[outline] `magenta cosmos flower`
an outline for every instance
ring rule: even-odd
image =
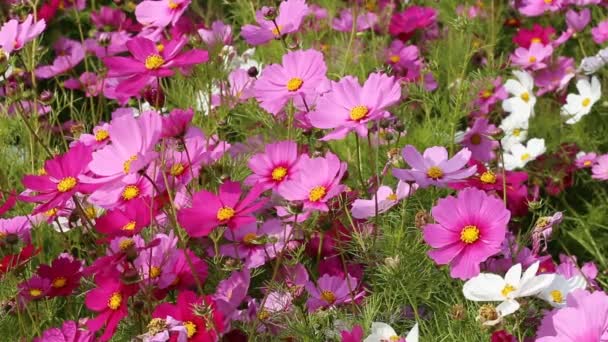
[[[290,52],[284,55],[282,59],[282,65],[273,64],[264,68],[261,76],[255,83],[253,90],[255,98],[259,101],[262,108],[275,115],[279,113],[290,99],[308,95],[313,97],[316,93],[316,88],[327,80],[326,75],[327,68],[321,52],[313,49]]]
[[[191,0],[164,0],[156,1],[149,0],[145,1],[142,1],[135,9],[136,18],[138,22],[145,26],[165,27],[170,24],[174,26],[186,10],[191,2]]]
[[[341,276],[332,276],[328,274],[325,274],[317,280],[316,286],[313,282],[308,282],[305,287],[309,295],[309,299],[307,301],[307,306],[310,313],[321,308],[327,308],[346,303],[352,302],[353,297],[357,300],[363,296],[364,292],[355,293],[354,291],[358,286],[358,280],[350,275],[347,275],[348,279]],[[353,289],[352,295],[349,289]]]
[[[64,154],[53,159],[46,161],[43,174],[41,175],[27,175],[21,180],[26,188],[38,194],[34,195],[24,195],[20,197],[22,200],[30,202],[44,202],[35,209],[33,214],[47,211],[55,208],[64,206],[71,197],[77,193],[88,193],[94,188],[89,184],[83,183],[83,175],[87,170],[87,166],[91,158],[91,153],[90,149],[82,144],[77,144]]]
[[[241,30],[241,34],[247,43],[253,45],[259,45],[264,44],[276,38],[279,38],[286,34],[297,32],[301,24],[303,19],[308,13],[308,7],[305,0],[289,0],[280,2],[278,14],[274,20],[268,20],[267,17],[270,17],[270,12],[275,10],[264,6],[261,10],[256,11],[256,20],[259,26],[251,25],[244,25]]]
[[[498,131],[495,125],[490,124],[488,119],[484,118],[477,118],[472,127],[465,132],[462,136],[458,138],[460,144],[470,150],[473,158],[479,161],[486,162],[493,160],[495,157],[494,149],[498,147],[499,143],[491,137],[499,132]]]
[[[345,186],[339,184],[347,168],[347,164],[340,161],[337,156],[331,153],[327,153],[325,157],[310,158],[304,155],[299,162],[300,170],[298,178],[286,181],[279,189],[279,194],[289,201],[294,201],[303,202],[303,208],[315,210],[328,211],[329,209],[326,203],[332,198],[336,196],[344,190]]]
[[[548,45],[542,45],[544,44],[533,42],[529,48],[519,47],[517,48],[510,58],[513,64],[518,66],[522,68],[536,71],[547,67],[547,64],[544,62],[553,54],[553,48],[550,44]]]
[[[468,188],[459,192],[456,197],[450,196],[440,199],[437,205],[432,208],[432,215],[436,223],[425,225],[423,233],[425,242],[435,249],[427,253],[439,265],[451,264],[451,274],[452,278],[468,279],[479,274],[480,270],[479,264],[491,256],[501,251],[501,245],[505,238],[508,223],[511,215],[501,200],[475,188]]]
[[[73,321],[65,321],[60,328],[49,328],[43,332],[42,336],[33,339],[33,342],[51,342],[49,341],[58,342],[91,342],[95,341],[95,336],[93,332],[87,330],[79,329],[77,323]]]
[[[108,77],[124,77],[115,90],[120,93],[123,92],[129,95],[135,95],[143,88],[152,81],[160,77],[168,77],[174,75],[174,68],[183,68],[206,62],[208,59],[208,52],[200,49],[194,49],[184,52],[181,51],[188,41],[187,37],[183,36],[181,38],[172,40],[167,45],[157,44],[150,40],[142,37],[133,38],[125,44],[133,56],[131,57],[107,57],[102,59],[108,68]]]
[[[254,172],[244,182],[249,185],[261,184],[265,190],[270,189],[277,190],[280,185],[289,180],[297,178],[299,166],[299,160],[298,147],[296,143],[292,141],[283,141],[266,145],[264,153],[260,153],[252,156],[248,163],[249,168]]]
[[[410,6],[402,12],[394,13],[390,20],[389,29],[390,34],[397,37],[402,40],[406,41],[413,36],[416,30],[427,28],[435,23],[438,14],[437,10],[431,7],[414,6]]]
[[[464,148],[451,158],[448,158],[448,152],[443,146],[437,146],[426,149],[422,156],[412,145],[408,145],[403,150],[402,154],[404,159],[413,169],[403,169],[393,168],[393,175],[397,178],[404,181],[415,181],[422,189],[431,185],[445,187],[448,183],[465,179],[474,174],[476,170],[476,166],[465,168],[471,157],[471,151],[466,148]]]
[[[242,192],[240,184],[236,182],[229,181],[224,183],[220,186],[218,195],[202,190],[194,194],[191,207],[181,209],[178,214],[178,220],[191,237],[199,237],[206,236],[215,228],[221,225],[225,225],[234,230],[244,225],[255,222],[255,216],[252,214],[259,209],[266,203],[268,199],[260,199],[260,196],[264,190],[261,186],[254,186],[245,197],[241,199]]]
[[[602,341],[608,341],[608,296],[603,291],[597,291],[592,293],[582,290],[577,290],[568,295],[566,307],[560,309],[556,309],[550,312],[545,316],[537,333],[537,338],[535,341],[539,342]]]
[[[132,236],[138,234],[142,229],[150,224],[151,218],[155,216],[156,211],[151,207],[150,198],[136,198],[125,205],[124,209],[113,209],[108,211],[102,216],[96,219],[95,228],[97,231],[110,237],[121,236]]]
[[[602,180],[608,180],[608,154],[598,156],[595,160],[595,162],[592,167],[592,178]]]
[[[10,54],[14,51],[20,50],[23,46],[37,37],[44,31],[46,24],[44,20],[41,20],[35,23],[33,21],[33,17],[30,13],[21,24],[17,20],[13,19],[5,23],[0,30],[0,55]]]
[[[367,123],[373,121],[390,116],[386,109],[400,100],[401,96],[401,87],[394,77],[379,73],[372,73],[362,87],[356,78],[351,76],[346,76],[332,86],[332,90],[320,98],[317,103],[316,109],[308,114],[309,119],[314,128],[335,129],[320,140],[342,139],[351,131],[356,131],[359,136],[366,137],[368,132]]]
[[[72,294],[73,290],[80,286],[80,280],[82,276],[82,262],[74,259],[68,255],[60,255],[58,258],[52,261],[51,265],[41,264],[36,272],[39,276],[48,280],[50,284],[50,288],[48,292],[48,297],[63,296],[68,296]]]

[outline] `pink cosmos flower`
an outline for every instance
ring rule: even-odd
[[[591,13],[590,9],[586,8],[577,13],[574,9],[569,9],[566,13],[566,22],[569,29],[575,32],[582,32],[585,28],[591,21]]]
[[[186,133],[194,115],[194,112],[191,108],[186,110],[179,109],[175,109],[170,112],[168,116],[162,116],[162,138],[176,137],[178,138],[183,136]]]
[[[165,268],[172,254],[176,250],[178,239],[174,235],[172,230],[169,235],[159,233],[154,236],[153,240],[158,240],[158,244],[139,253],[138,257],[133,261],[133,265],[138,272],[140,278],[146,286],[154,286],[159,284],[162,279],[162,273],[171,273],[173,270]]]
[[[116,88],[116,92],[123,92],[129,95],[135,95],[152,80],[155,80],[160,77],[166,77],[173,76],[175,68],[185,68],[190,67],[196,64],[205,63],[208,59],[208,55],[207,51],[196,49],[184,52],[181,51],[188,41],[187,37],[183,36],[177,39],[174,39],[165,45],[161,44],[156,45],[152,40],[140,37],[134,38],[127,42],[126,45],[133,57],[107,57],[102,59],[108,68],[108,77],[126,77]],[[144,1],[147,2],[157,2],[155,1]]]
[[[224,237],[231,242],[220,247],[220,251],[221,255],[237,259],[244,260],[244,266],[250,269],[260,267],[268,261],[273,259],[285,248],[289,248],[291,244],[287,241],[291,236],[291,227],[287,225],[283,225],[279,219],[270,219],[265,222],[259,228],[256,222],[244,226],[233,232],[228,231],[224,233]]]
[[[546,11],[556,12],[556,11],[560,10],[563,4],[563,0],[523,0],[523,4],[519,8],[520,13],[524,15],[533,17],[542,15]]]
[[[575,160],[575,164],[577,168],[581,169],[586,168],[591,168],[595,163],[597,158],[597,154],[593,152],[587,153],[583,152],[579,152],[581,153],[577,154],[577,159]]]
[[[233,271],[230,276],[219,283],[216,291],[213,296],[218,308],[227,319],[234,318],[236,311],[246,297],[249,289],[251,276],[249,270],[245,268],[241,271]]]
[[[539,88],[536,95],[541,96],[550,92],[561,92],[567,87],[571,79],[575,77],[576,71],[575,62],[573,58],[559,56],[556,61],[554,61],[547,67],[536,72],[534,76],[534,82]]]
[[[68,255],[60,255],[59,257],[52,261],[51,265],[41,264],[37,270],[37,274],[41,277],[48,280],[50,285],[48,293],[48,297],[63,296],[70,296],[74,290],[80,286],[80,282],[82,275],[82,269],[83,265],[81,261],[77,260]]]
[[[46,79],[51,78],[64,73],[76,67],[85,57],[85,52],[82,43],[65,38],[61,38],[53,45],[57,56],[51,65],[40,66],[36,69],[35,73],[38,78]]]
[[[364,332],[361,326],[360,325],[356,325],[352,327],[351,331],[345,330],[341,331],[341,342],[362,342],[363,340],[363,336]]]
[[[431,7],[414,6],[410,6],[402,12],[394,13],[390,20],[389,29],[390,34],[397,37],[402,41],[406,41],[412,37],[416,30],[427,28],[436,23],[438,12],[437,10]]]
[[[475,99],[475,104],[480,114],[485,115],[489,114],[493,108],[495,104],[507,98],[508,94],[503,85],[501,76],[493,80],[491,86],[480,91],[476,100]]]
[[[302,50],[286,53],[282,58],[282,65],[273,64],[264,68],[261,75],[255,83],[253,90],[255,98],[260,102],[260,106],[269,112],[275,115],[279,113],[290,99],[307,95],[311,96],[315,95],[317,86],[326,81],[326,75],[327,68],[322,53],[313,49]]]
[[[232,71],[228,76],[228,87],[221,85],[220,88],[220,94],[212,94],[211,101],[212,108],[225,104],[230,108],[232,108],[239,103],[244,102],[253,96],[252,89],[255,82],[255,79],[249,76],[247,70],[241,69],[240,68]]]
[[[233,230],[256,221],[253,213],[262,207],[269,199],[260,199],[260,196],[264,190],[261,186],[254,186],[245,197],[241,199],[242,191],[239,182],[227,181],[220,186],[218,196],[203,189],[193,195],[191,208],[182,208],[178,213],[178,220],[191,237],[201,237],[206,236],[216,227],[222,225],[226,225]]]
[[[44,20],[40,20],[35,23],[32,15],[30,13],[22,23],[19,23],[15,18],[5,23],[0,30],[0,54],[10,54],[14,51],[18,51],[29,42],[35,39],[44,31],[46,24]]]
[[[313,312],[319,309],[333,307],[342,304],[351,303],[353,297],[357,300],[363,296],[365,292],[355,292],[359,284],[357,279],[349,275],[345,278],[340,276],[332,276],[325,274],[317,280],[316,285],[312,282],[308,282],[305,286],[310,298],[306,302],[309,312]],[[353,289],[352,295],[349,289]]]
[[[92,22],[98,30],[102,31],[123,31],[123,30],[135,32],[141,29],[141,26],[131,20],[124,11],[119,8],[115,8],[107,6],[103,6],[97,11],[92,11],[90,16]]]
[[[49,328],[43,332],[42,336],[33,339],[33,342],[51,342],[49,341],[58,342],[95,342],[95,336],[93,332],[79,328],[77,323],[73,321],[69,320],[70,321],[64,321],[61,328]]]
[[[511,58],[512,63],[525,69],[535,70],[544,69],[547,65],[544,61],[552,55],[553,51],[553,47],[550,45],[543,45],[540,43],[532,43],[528,49],[521,47],[517,48],[510,58]]]
[[[327,153],[325,157],[310,158],[304,155],[300,158],[299,167],[299,175],[297,179],[292,179],[284,182],[278,190],[280,195],[288,201],[294,201],[303,202],[303,209],[326,211],[329,210],[327,203],[330,199],[336,196],[344,190],[345,186],[339,184],[347,168],[347,164],[340,161],[337,156],[331,153]]]
[[[602,291],[598,291],[591,293],[584,290],[576,290],[568,295],[566,307],[548,312],[543,319],[540,327],[537,332],[536,342],[602,341],[608,340],[608,295]]]
[[[22,195],[19,199],[29,202],[45,202],[34,209],[33,214],[43,212],[58,207],[64,206],[71,197],[77,193],[89,193],[96,187],[85,183],[84,174],[87,170],[87,166],[91,158],[91,153],[90,149],[82,144],[78,144],[62,155],[46,161],[43,175],[26,175],[21,181],[27,189],[38,194],[32,195]]]
[[[387,63],[392,66],[395,71],[400,75],[401,75],[408,81],[417,81],[420,77],[423,64],[418,47],[414,45],[407,45],[400,40],[394,40],[387,51]]]
[[[147,177],[143,175],[134,173],[135,174],[129,174],[114,181],[99,186],[88,198],[89,202],[98,206],[106,209],[123,208],[133,201],[147,196],[152,197],[154,196],[154,186]]]
[[[384,185],[379,187],[375,195],[369,200],[357,199],[353,202],[351,210],[353,218],[362,219],[376,216],[376,196],[377,198],[377,210],[378,214],[385,212],[397,204],[402,199],[410,196],[417,188],[416,184],[411,185],[405,182],[399,181],[395,192],[389,187]]]
[[[476,166],[465,168],[471,157],[471,150],[464,148],[451,158],[448,158],[448,152],[443,146],[437,146],[425,149],[423,156],[418,152],[414,146],[408,145],[403,149],[402,154],[404,159],[413,169],[403,169],[393,168],[393,175],[397,178],[403,181],[416,182],[421,188],[425,188],[431,185],[445,187],[448,183],[465,179],[474,174],[476,170]]]
[[[32,301],[39,300],[46,297],[51,287],[49,280],[36,275],[28,280],[23,282],[18,285],[19,291],[19,296],[18,298],[19,304],[24,306],[28,303]]]
[[[31,235],[32,225],[29,218],[26,216],[14,216],[14,217],[3,219],[5,218],[0,218],[0,246],[3,246],[11,240],[16,240],[16,242],[22,242],[25,244],[29,244],[31,241]]]
[[[97,317],[88,320],[86,324],[89,329],[93,332],[100,331],[105,325],[105,332],[99,337],[99,341],[105,342],[111,339],[115,332],[118,325],[122,319],[128,315],[128,299],[138,291],[136,285],[127,285],[123,284],[118,275],[104,277],[98,276],[94,278],[97,287],[88,292],[85,299],[85,305],[90,310],[98,313]]]
[[[459,143],[470,150],[472,158],[484,162],[488,162],[494,159],[495,157],[494,149],[496,149],[500,143],[491,137],[499,132],[495,125],[489,123],[489,120],[485,118],[477,118],[472,127],[465,132],[462,136],[458,138]]]
[[[592,178],[602,180],[608,180],[608,154],[603,154],[605,155],[601,155],[596,158],[595,163],[592,167]]]
[[[307,115],[314,128],[335,129],[320,140],[327,140],[342,139],[351,131],[356,131],[359,136],[366,137],[368,132],[367,123],[391,116],[386,109],[399,101],[401,97],[401,88],[394,78],[380,73],[373,73],[368,78],[362,87],[356,78],[351,76],[344,77],[338,82],[333,84],[331,91],[320,98],[317,103],[316,109]]]
[[[103,78],[98,78],[97,74],[90,72],[85,72],[78,78],[70,78],[64,82],[64,87],[68,89],[81,90],[85,92],[85,97],[96,97],[102,92]]]
[[[353,11],[350,9],[344,9],[340,12],[340,16],[332,20],[332,28],[338,31],[345,32],[350,32],[353,28]],[[367,30],[371,28],[377,23],[378,19],[377,14],[370,12],[366,12],[358,15],[356,20],[355,31],[360,32]]]
[[[266,18],[271,17],[275,14],[269,14],[275,10],[264,6],[261,10],[256,11],[256,20],[259,26],[251,25],[244,25],[241,29],[241,34],[247,43],[253,45],[262,45],[274,39],[278,39],[287,34],[297,32],[301,25],[303,18],[308,14],[309,10],[305,0],[289,0],[281,2],[275,20],[270,20]]]
[[[146,0],[139,3],[135,9],[136,20],[144,26],[151,26],[163,28],[170,24],[174,26],[186,10],[191,2],[191,0],[161,0],[157,1],[153,0]]]
[[[452,278],[468,279],[479,274],[480,270],[480,263],[501,251],[501,244],[505,239],[508,223],[511,215],[501,200],[480,190],[472,188],[468,188],[459,192],[456,197],[450,196],[440,199],[437,205],[432,208],[432,215],[437,223],[425,225],[423,233],[425,242],[435,249],[427,253],[439,265],[451,264],[451,273]]]
[[[209,46],[214,46],[218,44],[228,45],[232,45],[232,29],[230,25],[225,25],[222,21],[218,20],[213,22],[210,30],[204,29],[199,29],[198,32],[202,40]]]
[[[197,286],[197,280],[202,283],[206,280],[208,273],[208,268],[206,263],[190,250],[176,249],[169,257],[163,267],[158,284],[159,288],[168,290],[171,289],[184,290],[191,289]]]
[[[142,229],[150,224],[151,219],[154,215],[154,210],[150,206],[150,199],[143,198],[139,198],[132,201],[125,206],[124,209],[113,209],[108,211],[102,216],[96,219],[95,224],[96,230],[111,237],[120,236],[131,236],[137,234],[139,234]]]
[[[528,49],[532,43],[540,43],[544,45],[548,45],[552,42],[552,37],[555,33],[555,29],[550,26],[544,27],[538,24],[534,24],[532,29],[527,29],[523,28],[519,29],[516,35],[512,39],[514,43],[521,47]]]
[[[113,56],[128,51],[126,44],[131,38],[131,35],[125,31],[121,31],[119,32],[97,32],[94,38],[89,38],[84,41],[84,46],[87,52],[93,54],[99,58],[103,58],[109,56]]]
[[[162,120],[158,113],[149,111],[142,113],[140,117],[136,118],[129,115],[122,116],[115,118],[111,121],[110,126],[107,130],[108,135],[111,137],[112,143],[94,152],[89,167],[92,172],[100,178],[90,180],[99,183],[106,183],[115,181],[137,172],[142,169],[157,156],[154,148],[160,137],[162,129]]]
[[[270,189],[277,190],[282,183],[297,178],[299,170],[299,160],[298,147],[296,143],[292,141],[282,141],[266,145],[264,153],[255,154],[249,159],[248,166],[254,172],[244,182],[248,185],[261,184],[264,190]]]
[[[600,22],[597,27],[592,28],[591,31],[593,39],[597,44],[602,44],[607,41],[608,41],[608,20],[603,20],[605,21]]]

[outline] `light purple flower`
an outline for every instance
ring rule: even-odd
[[[14,51],[19,50],[29,42],[35,39],[44,31],[46,24],[44,20],[41,20],[35,23],[33,21],[33,17],[30,13],[21,24],[17,20],[13,19],[5,23],[0,30],[0,53],[10,54]]]
[[[608,20],[603,20],[605,21],[600,22],[597,27],[594,27],[591,31],[593,39],[597,44],[602,44],[607,41],[608,41]]]
[[[515,51],[511,56],[511,61],[516,65],[521,67],[525,69],[536,70],[544,69],[547,65],[544,61],[551,56],[553,52],[553,48],[550,44],[546,45],[539,43],[533,42],[527,50],[525,47],[518,47]]]
[[[332,20],[332,28],[338,31],[345,32],[351,32],[353,28],[353,11],[350,9],[344,9],[340,12],[340,16]],[[355,31],[359,32],[367,30],[371,28],[377,23],[378,19],[377,14],[370,12],[366,12],[358,15],[356,22]]]
[[[566,22],[569,28],[575,32],[579,32],[583,31],[586,26],[588,25],[591,20],[591,12],[588,8],[584,8],[579,13],[572,9],[569,9],[566,13]]]
[[[598,156],[592,168],[592,178],[602,180],[608,180],[608,154],[603,154],[605,155]]]
[[[593,152],[587,153],[583,152],[581,152],[577,154],[575,162],[576,167],[580,169],[587,168],[591,168],[595,163],[597,158],[597,154]]]
[[[377,191],[375,196],[373,196],[371,200],[358,199],[353,202],[351,212],[353,217],[357,219],[362,219],[372,217],[376,215],[376,196],[377,198],[377,210],[378,214],[385,212],[397,204],[398,204],[401,199],[408,197],[419,187],[415,184],[410,185],[410,184],[399,180],[395,193],[389,186],[380,186]]]
[[[77,41],[64,38],[60,38],[53,46],[57,56],[51,65],[40,66],[36,69],[35,73],[38,78],[47,79],[69,71],[80,63],[85,58],[85,52],[81,43]]]
[[[213,296],[214,299],[218,308],[223,314],[227,320],[231,319],[233,315],[246,297],[250,284],[250,273],[249,269],[243,269],[245,270],[232,272],[230,276],[219,283],[216,292]]]
[[[232,45],[232,29],[230,25],[224,24],[222,21],[218,20],[212,23],[210,30],[204,29],[199,29],[198,32],[202,40],[209,46],[214,46],[220,43],[224,45]]]
[[[460,144],[470,150],[472,158],[482,162],[488,162],[494,159],[495,157],[494,149],[498,148],[499,143],[491,137],[498,132],[498,131],[495,125],[489,123],[489,120],[485,118],[477,118],[472,127],[465,132],[462,136],[457,139]]]
[[[312,282],[308,282],[305,287],[310,297],[307,301],[307,307],[310,313],[319,309],[333,307],[342,304],[351,303],[353,298],[356,300],[362,297],[364,293],[363,291],[357,292],[358,282],[356,278],[347,275],[347,279],[340,276],[332,276],[328,274],[325,274],[318,279],[316,285]],[[353,289],[352,295],[349,289]]]
[[[244,25],[241,30],[241,34],[247,43],[253,45],[262,45],[274,39],[280,38],[286,34],[297,32],[299,29],[303,19],[308,13],[309,9],[305,0],[289,0],[280,2],[278,13],[274,21],[266,19],[266,15],[270,10],[270,8],[264,7],[256,12],[256,20],[259,26],[251,25]]]
[[[75,322],[70,320],[68,321],[64,321],[61,328],[50,328],[44,331],[42,335],[38,338],[34,338],[33,342],[91,342],[95,341],[95,334],[91,331],[78,328],[78,324]]]

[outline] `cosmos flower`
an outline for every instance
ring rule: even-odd
[[[46,297],[51,287],[51,285],[48,279],[36,275],[18,285],[19,291],[19,303],[24,305],[31,301],[39,300]]]
[[[536,98],[533,92],[534,80],[530,74],[524,71],[513,71],[514,74],[518,80],[508,79],[504,86],[508,93],[513,96],[501,102],[504,110],[510,113],[518,115],[527,120],[529,117],[534,115],[534,107],[536,103]]]
[[[608,154],[604,154],[599,156],[596,158],[595,163],[592,167],[592,178],[602,180],[608,180]]]
[[[392,66],[393,69],[409,81],[414,81],[420,78],[423,62],[420,56],[420,51],[416,45],[406,45],[400,40],[393,40],[386,53],[387,63]]]
[[[238,182],[228,181],[220,185],[218,196],[205,190],[201,190],[193,195],[191,208],[182,208],[178,213],[178,220],[191,237],[201,237],[206,236],[215,228],[221,225],[225,225],[233,230],[256,221],[253,213],[262,207],[269,199],[259,198],[264,190],[261,186],[257,185],[250,190],[245,197],[241,199],[242,193],[241,186]]]
[[[511,114],[503,119],[499,127],[502,131],[504,135],[501,140],[502,148],[505,150],[510,150],[513,145],[526,141],[529,122],[526,118],[516,114]]]
[[[479,161],[486,162],[493,160],[495,157],[494,149],[498,147],[498,142],[491,137],[499,132],[496,127],[485,118],[477,118],[471,127],[467,131],[460,135],[457,135],[456,141],[471,151],[471,157]]]
[[[588,153],[582,151],[578,153],[577,152],[575,163],[576,167],[580,169],[586,168],[590,168],[595,164],[597,157],[598,157],[596,153],[592,152]]]
[[[522,4],[519,8],[520,13],[527,16],[533,17],[542,15],[544,12],[549,11],[554,12],[560,10],[564,1],[565,0],[523,0]]]
[[[90,72],[85,72],[78,78],[70,78],[64,82],[64,86],[66,89],[81,90],[85,92],[85,97],[95,97],[99,95],[102,91],[103,79],[98,77],[97,74]]]
[[[552,306],[556,308],[560,308],[566,306],[566,300],[569,294],[577,290],[585,290],[587,283],[582,275],[578,275],[568,279],[558,274],[556,274],[552,283],[541,291],[537,296],[547,302]]]
[[[232,30],[231,26],[226,24],[220,20],[215,20],[211,25],[211,29],[199,29],[198,32],[201,38],[207,45],[212,47],[218,44],[228,45],[232,45]]]
[[[191,0],[146,0],[139,3],[135,9],[136,20],[144,26],[152,26],[164,28],[170,24],[175,25],[186,10],[191,2]]]
[[[401,97],[401,87],[394,77],[379,73],[372,73],[361,87],[357,79],[351,76],[344,77],[332,85],[332,90],[321,97],[317,102],[316,109],[308,113],[308,117],[314,128],[335,129],[320,140],[327,140],[342,139],[351,131],[355,131],[359,136],[364,137],[368,134],[367,123],[391,116],[386,109],[399,101]]]
[[[585,28],[591,21],[591,12],[589,8],[585,8],[578,12],[572,9],[568,10],[565,15],[566,21],[568,28],[576,32],[582,32]]]
[[[247,43],[254,46],[264,44],[274,39],[279,39],[284,35],[296,32],[298,31],[305,16],[308,14],[309,10],[305,0],[287,0],[280,3],[277,14],[275,10],[265,6],[260,10],[256,11],[256,19],[258,26],[248,24],[241,27],[241,34]],[[269,18],[276,16],[273,20]]]
[[[534,160],[545,152],[546,150],[544,139],[533,138],[528,141],[526,145],[520,143],[516,143],[510,146],[509,150],[504,155],[504,166],[506,170],[513,170],[518,168],[522,168],[529,162]]]
[[[151,217],[155,216],[155,210],[151,207],[150,198],[137,198],[127,204],[124,208],[108,210],[104,215],[96,219],[95,225],[95,229],[101,233],[107,235],[112,238],[116,236],[131,236],[139,233],[142,229],[150,224]]]
[[[468,300],[479,301],[499,301],[502,303],[495,307],[500,317],[504,317],[515,312],[519,309],[520,305],[516,299],[523,297],[533,296],[538,294],[552,283],[556,274],[546,274],[536,275],[539,265],[538,261],[528,267],[522,276],[522,267],[519,263],[511,267],[504,276],[504,278],[498,275],[489,273],[483,273],[467,281],[463,287],[463,294]]]
[[[425,188],[430,185],[442,187],[446,187],[448,183],[465,179],[474,174],[476,170],[476,166],[466,167],[471,157],[471,152],[466,148],[461,150],[451,158],[449,158],[447,149],[441,146],[437,146],[426,149],[422,155],[412,145],[408,145],[402,151],[403,159],[413,168],[409,169],[405,169],[393,168],[393,175],[400,180],[410,182],[416,182],[421,188]]]
[[[540,43],[532,43],[528,49],[521,47],[517,48],[510,58],[514,65],[516,65],[524,69],[534,70],[534,71],[542,69],[548,65],[543,62],[552,55],[553,51],[553,47],[550,45],[543,45]]]
[[[57,56],[51,65],[38,66],[35,73],[38,78],[47,79],[57,76],[73,69],[85,58],[85,52],[81,42],[64,38],[60,38],[53,46]]]
[[[425,29],[436,23],[438,12],[435,8],[418,6],[408,6],[404,11],[395,13],[392,15],[389,26],[389,33],[394,36],[398,37],[401,41],[406,41],[412,37],[416,31]]]
[[[344,190],[345,186],[340,184],[341,179],[346,171],[347,164],[340,161],[336,155],[328,152],[325,157],[310,158],[306,155],[300,156],[299,167],[299,174],[298,178],[285,181],[278,190],[279,194],[288,201],[303,202],[303,209],[313,210],[328,211],[327,202]]]
[[[31,241],[31,234],[32,226],[30,218],[26,216],[16,216],[9,218],[0,218],[0,246],[7,244],[12,244],[17,243],[21,241],[26,244],[29,244]]]
[[[10,55],[13,51],[17,51],[21,49],[29,42],[35,39],[43,32],[46,27],[46,23],[45,20],[41,20],[34,23],[34,18],[30,13],[24,21],[20,23],[15,19],[10,20],[4,24],[0,30],[0,55]]]
[[[601,85],[597,77],[593,76],[590,83],[587,78],[583,78],[577,81],[576,86],[580,94],[569,94],[566,99],[567,103],[562,108],[562,115],[568,117],[567,124],[573,124],[578,122],[581,118],[589,113],[592,107],[601,97]]]
[[[452,278],[468,279],[477,275],[480,271],[479,264],[491,256],[500,252],[502,243],[505,238],[507,227],[511,214],[500,199],[475,188],[467,188],[458,192],[457,197],[450,196],[440,199],[431,212],[436,223],[425,225],[423,233],[425,242],[435,249],[427,253],[436,263],[442,265],[449,264],[451,268],[451,273]]]
[[[351,303],[353,298],[356,300],[362,297],[365,292],[355,292],[359,284],[357,279],[347,275],[348,280],[340,276],[332,276],[328,274],[325,274],[318,279],[316,283],[308,282],[305,287],[309,295],[306,305],[310,313],[319,309],[333,307],[342,304]],[[354,289],[352,294],[349,289]]]
[[[598,26],[591,29],[591,33],[594,41],[598,44],[602,44],[607,41],[608,41],[608,20],[604,20],[598,24]]]
[[[296,143],[292,141],[280,141],[282,142],[272,143],[265,146],[264,153],[255,154],[249,159],[248,166],[254,172],[244,182],[249,185],[261,184],[264,189],[270,189],[277,190],[280,185],[289,180],[297,179],[299,170],[299,160],[298,147]]]
[[[363,336],[364,332],[362,327],[359,325],[354,325],[350,331],[346,330],[342,330],[341,333],[341,342],[360,342],[363,340]]]
[[[365,342],[381,342],[386,341],[409,342],[419,342],[419,328],[417,322],[408,333],[405,338],[399,336],[392,327],[385,323],[379,322],[373,322],[371,329],[371,334],[362,341]]]
[[[75,321],[68,320],[63,322],[62,326],[59,328],[50,328],[44,331],[41,336],[33,339],[33,342],[47,342],[51,341],[60,342],[95,342],[95,335],[92,331],[80,329]]]
[[[357,16],[356,23],[353,23],[353,10],[349,9],[343,9],[338,17],[334,18],[331,25],[333,29],[343,32],[350,32],[353,28],[353,24],[355,24],[355,32],[361,32],[367,30],[374,27],[379,19],[376,14],[371,12],[367,12],[361,13]]]
[[[519,46],[528,49],[534,43],[539,43],[543,45],[548,45],[552,42],[552,37],[555,33],[555,29],[550,26],[544,27],[540,25],[535,23],[531,29],[521,28],[517,32],[513,37],[513,42]]]
[[[276,115],[281,111],[290,99],[307,95],[311,96],[316,94],[316,88],[322,83],[326,81],[326,75],[327,68],[322,53],[313,49],[288,52],[282,58],[282,64],[273,64],[264,68],[260,77],[256,80],[253,90],[255,98],[260,102],[260,106],[268,112]]]
[[[68,255],[60,255],[59,257],[52,261],[51,265],[41,264],[37,270],[37,274],[41,277],[48,280],[50,284],[48,295],[49,297],[62,296],[70,296],[74,290],[80,286],[80,280],[82,276],[82,271],[83,265],[81,261],[75,259]]]
[[[225,318],[230,319],[237,310],[246,297],[249,289],[251,277],[249,269],[246,268],[241,271],[233,271],[230,276],[220,282],[213,297],[216,303],[218,310],[223,314]]]
[[[383,185],[379,187],[375,195],[369,200],[357,199],[353,202],[351,210],[352,216],[357,219],[362,219],[376,216],[376,196],[377,198],[377,210],[378,214],[382,213],[387,211],[395,205],[399,203],[399,201],[411,195],[419,187],[415,184],[410,185],[408,182],[399,181],[395,192],[388,186]]]

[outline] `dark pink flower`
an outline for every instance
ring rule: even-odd
[[[402,12],[394,13],[390,20],[389,29],[390,34],[397,37],[402,40],[406,41],[411,38],[415,31],[427,28],[435,23],[438,14],[437,10],[431,7],[411,6]]]
[[[50,328],[44,331],[41,337],[34,338],[33,342],[95,342],[95,336],[93,332],[79,328],[77,323],[73,321],[69,320],[70,321],[64,321],[61,328]]]

